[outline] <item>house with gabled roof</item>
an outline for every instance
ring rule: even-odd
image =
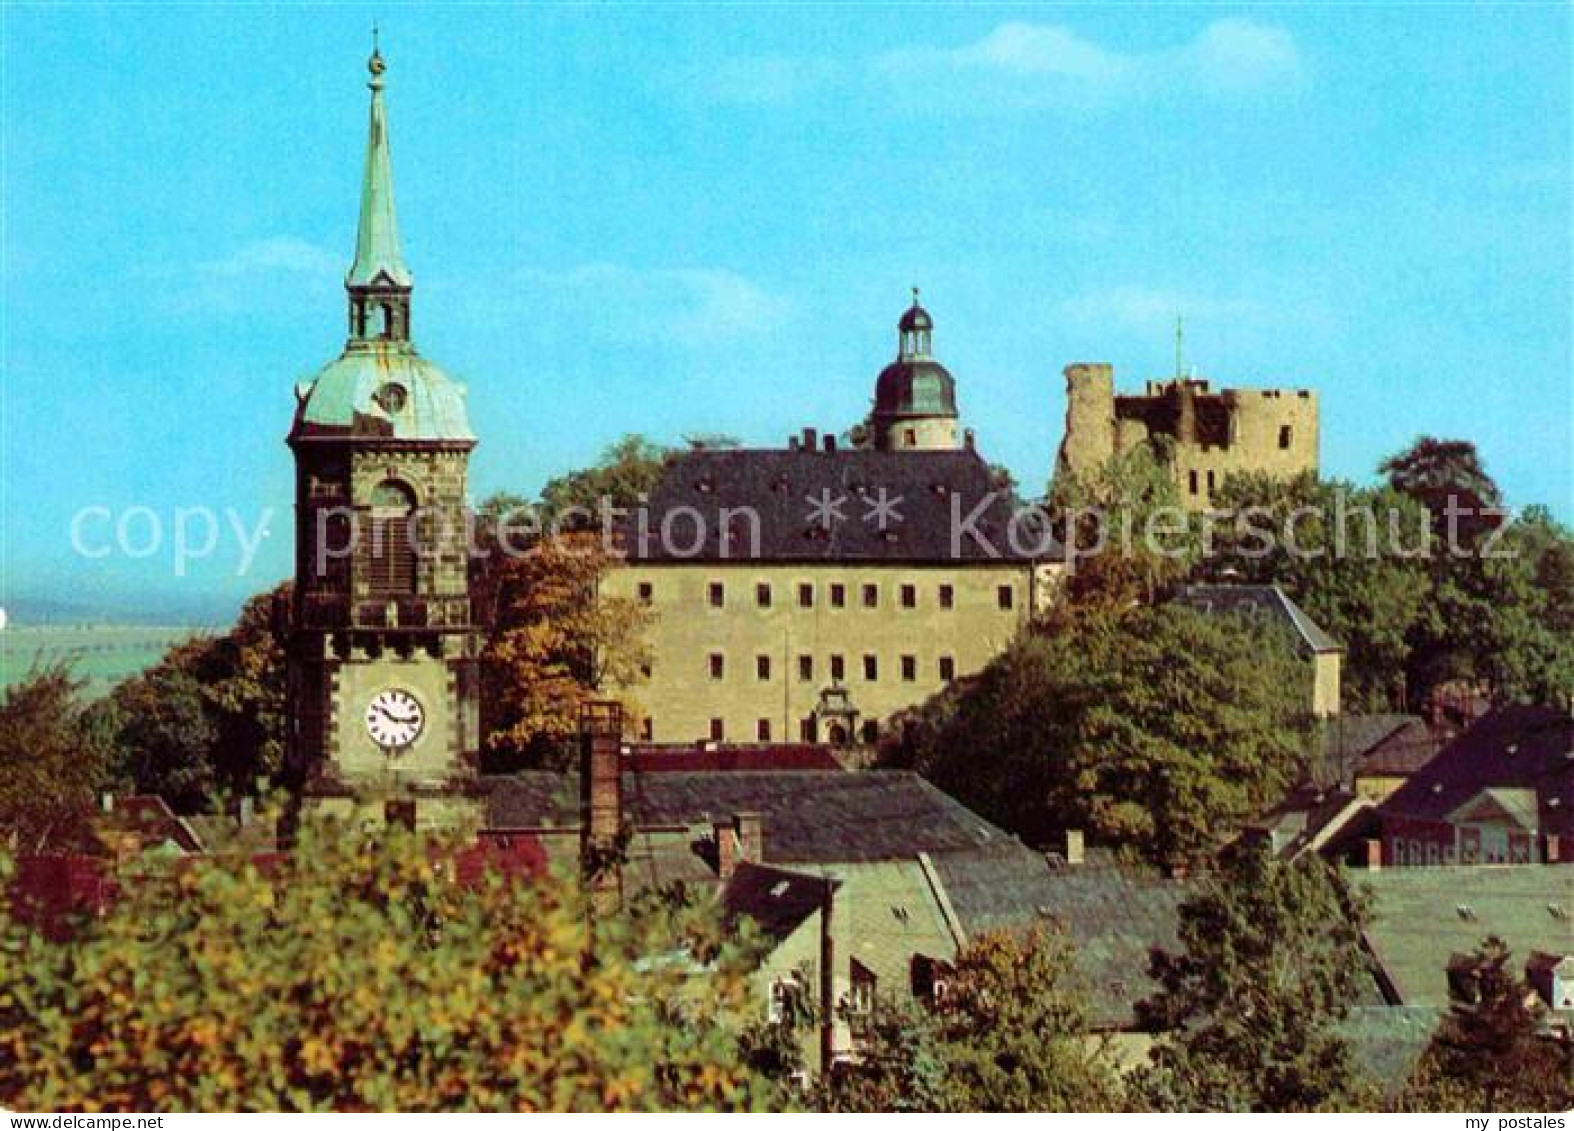
[[[1574,721],[1564,709],[1515,705],[1494,709],[1457,737],[1379,806],[1383,865],[1496,864],[1566,863],[1574,853]]]
[[[1344,647],[1320,626],[1277,585],[1217,584],[1193,584],[1185,587],[1176,599],[1180,603],[1208,614],[1245,616],[1284,626],[1298,653],[1310,665],[1312,690],[1310,708],[1315,717],[1327,718],[1340,713],[1341,672]]]

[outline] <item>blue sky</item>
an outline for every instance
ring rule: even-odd
[[[1062,432],[1064,365],[1106,359],[1127,388],[1173,370],[1173,317],[1186,314],[1188,361],[1221,383],[1312,385],[1322,393],[1324,471],[1366,480],[1380,459],[1423,432],[1474,439],[1512,502],[1571,507],[1570,12],[1568,6],[968,5],[409,6],[3,6],[4,590],[15,596],[244,595],[290,571],[292,386],[338,353],[364,146],[368,24],[381,20],[398,204],[421,350],[467,382],[477,432],[473,493],[533,489],[626,433],[725,432],[772,445],[800,426],[845,427],[862,416],[914,282],[937,321],[935,351],[957,376],[963,413],[986,455],[1041,488]],[[168,529],[176,507],[231,508],[249,524],[273,506],[271,533],[246,577],[232,536],[177,578],[169,554],[82,560],[69,543],[71,517],[84,506],[150,507]]]

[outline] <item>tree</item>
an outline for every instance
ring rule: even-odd
[[[1234,520],[1221,524],[1213,552],[1199,565],[1199,577],[1279,584],[1346,648],[1342,698],[1348,709],[1415,709],[1440,685],[1458,681],[1502,699],[1561,703],[1574,683],[1574,539],[1543,508],[1531,507],[1512,520],[1499,517],[1453,544],[1428,505],[1443,505],[1428,484],[1462,483],[1456,490],[1496,500],[1496,488],[1474,466],[1473,453],[1452,471],[1445,460],[1421,459],[1413,450],[1387,461],[1383,467],[1397,467],[1392,484],[1370,489],[1308,475],[1287,481],[1259,475],[1231,476],[1217,498]],[[1463,442],[1445,446],[1474,451]]]
[[[1516,974],[1510,950],[1502,939],[1489,936],[1471,958],[1473,993],[1453,1004],[1449,1015],[1432,1041],[1402,1099],[1402,1105],[1413,1110],[1566,1111],[1574,1107],[1574,1047],[1542,1027],[1546,1011],[1532,988]]]
[[[1138,1009],[1144,1025],[1164,1034],[1133,1081],[1134,1093],[1155,1110],[1313,1111],[1357,1108],[1375,1101],[1375,1095],[1358,1074],[1347,1044],[1334,1028],[1354,1004],[1367,971],[1359,939],[1369,914],[1364,900],[1347,891],[1335,870],[1315,857],[1289,864],[1254,849],[1231,853],[1219,872],[1208,877],[1180,909],[1179,953],[1155,951],[1150,970],[1160,989]]]
[[[1183,505],[1168,462],[1168,449],[1143,445],[1115,455],[1094,470],[1081,474],[1064,470],[1051,485],[1050,509],[1069,551],[1075,552],[1067,584],[1068,595],[1077,603],[1120,607],[1138,602],[1153,603],[1163,591],[1185,576],[1198,553],[1197,532]]]
[[[95,739],[84,719],[79,699],[82,684],[64,663],[35,668],[23,681],[6,688],[0,698],[0,848],[23,853],[39,850],[51,832],[79,821],[91,811],[107,768],[103,744]]]
[[[1432,516],[1436,532],[1446,540],[1450,537],[1450,522],[1454,522],[1454,532],[1468,544],[1498,525],[1502,498],[1499,488],[1487,473],[1473,443],[1462,440],[1446,440],[1423,435],[1407,449],[1384,460],[1379,467],[1391,487],[1423,504]]]
[[[562,767],[570,762],[582,704],[602,694],[609,683],[627,687],[637,684],[650,655],[643,635],[651,614],[634,601],[600,594],[599,583],[614,563],[596,535],[586,533],[547,538],[528,551],[495,565],[498,581],[496,622],[484,656],[489,717],[485,721],[490,759],[495,770],[529,765]],[[638,703],[625,702],[625,719],[637,721]]]
[[[957,1110],[1018,1111],[1113,1111],[1121,1098],[1111,1064],[1101,1048],[1092,1042],[1089,1010],[1075,971],[1073,952],[1064,937],[1036,927],[1023,932],[991,931],[972,938],[958,955],[944,995],[935,1008],[938,1046],[948,1090]]]
[[[882,757],[890,764],[913,767],[973,809],[1033,843],[1045,843],[1058,829],[1083,828],[1096,840],[1129,847],[1159,862],[1176,863],[1208,854],[1238,823],[1278,798],[1301,775],[1309,747],[1310,673],[1282,632],[1242,617],[1216,617],[1168,604],[1155,609],[1075,611],[1018,640],[974,679],[948,690],[903,721]]]
[[[113,718],[117,720],[115,771],[120,780],[138,792],[161,795],[176,811],[193,812],[215,807],[219,780],[212,760],[219,732],[208,707],[204,686],[189,669],[197,642],[179,647],[151,669],[120,684],[112,694]]]
[[[289,583],[247,600],[235,625],[223,635],[193,637],[173,646],[151,668],[119,684],[108,697],[86,708],[84,723],[110,749],[109,770],[117,788],[162,795],[175,808],[186,812],[220,807],[227,796],[256,795],[276,783],[282,768],[285,728],[286,654],[272,627],[275,606],[289,600]]]
[[[594,467],[569,472],[550,481],[541,489],[541,504],[547,519],[558,523],[555,529],[562,532],[594,530],[599,528],[605,505],[612,508],[633,509],[658,485],[673,451],[637,434],[629,434],[607,448]]]
[[[1323,628],[1346,647],[1341,683],[1343,704],[1352,711],[1402,708],[1417,624],[1427,615],[1434,593],[1427,514],[1420,504],[1391,488],[1369,489],[1308,474],[1287,480],[1261,475],[1231,475],[1222,485],[1215,504],[1231,518],[1220,523],[1212,551],[1198,568],[1202,579],[1279,585]]]
[[[573,881],[560,877],[458,883],[453,847],[390,829],[365,831],[306,828],[295,852],[264,873],[248,863],[210,857],[171,871],[125,875],[121,902],[74,937],[57,944],[0,923],[0,1105],[25,1110],[392,1110],[741,1109],[765,1103],[772,1093],[740,1065],[736,1033],[748,995],[744,971],[723,942],[701,962],[666,917],[631,913],[590,921]],[[688,917],[688,930],[719,939],[718,925]]]
[[[958,953],[943,997],[928,1008],[884,1004],[878,1009],[858,1060],[826,1083],[823,1105],[837,1111],[1109,1111],[1119,1106],[1120,1090],[1113,1068],[1102,1047],[1093,1042],[1084,992],[1075,976],[1073,957],[1065,938],[1039,928],[1020,932],[996,931],[977,935]]]

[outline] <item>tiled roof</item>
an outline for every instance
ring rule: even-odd
[[[637,515],[622,532],[624,551],[633,560],[682,562],[719,560],[943,562],[986,563],[995,560],[1026,561],[1038,556],[1058,556],[1058,549],[1037,556],[1037,530],[1025,521],[1016,540],[1026,555],[1013,546],[1007,530],[1017,502],[1012,492],[997,485],[988,466],[974,450],[912,451],[796,449],[699,449],[673,460],[644,510],[643,542]],[[757,541],[749,520],[735,519],[730,538],[721,521],[722,510],[758,515]],[[821,500],[838,500],[839,521],[815,510]],[[697,526],[692,513],[698,513],[705,541],[689,553]],[[966,528],[953,515],[965,521],[987,500],[983,513]],[[883,497],[891,509],[882,516],[872,510]],[[658,534],[665,528],[671,531],[667,546]],[[968,532],[977,529],[986,546]]]
[[[1327,856],[1335,854],[1356,836],[1377,835],[1378,829],[1371,802],[1346,790],[1303,786],[1290,794],[1286,799],[1259,819],[1250,823],[1247,830],[1266,837],[1275,855],[1286,860],[1296,859],[1311,850]]]
[[[1354,1062],[1366,1078],[1382,1087],[1386,1095],[1393,1096],[1403,1089],[1448,1011],[1437,1006],[1409,1006],[1363,1005],[1354,1008],[1334,1026],[1335,1032],[1351,1044]]]
[[[686,827],[749,812],[761,814],[766,862],[784,864],[894,860],[953,849],[969,849],[1014,842],[1010,836],[910,771],[821,771],[772,771],[625,773],[623,794],[628,818],[636,827]],[[578,822],[578,774],[528,772],[484,779],[488,794],[488,824],[494,828],[537,828],[545,825],[572,826]]]
[[[1245,585],[1199,584],[1187,586],[1177,601],[1206,613],[1225,612],[1263,616],[1288,626],[1308,651],[1315,653],[1342,652],[1344,648],[1326,632],[1276,585]]]
[[[807,744],[752,745],[635,744],[627,748],[625,756],[634,772],[715,772],[783,770],[841,770],[841,766],[830,749],[824,746]]]
[[[835,881],[769,866],[745,862],[740,864],[722,889],[721,900],[724,913],[729,922],[743,916],[752,920],[766,936],[779,940],[785,938],[822,907],[826,888]]]
[[[1355,765],[1355,772],[1360,775],[1407,776],[1426,766],[1437,754],[1444,744],[1444,740],[1421,718],[1410,717],[1406,723],[1364,751]]]
[[[1446,969],[1452,956],[1472,952],[1489,934],[1503,938],[1521,963],[1535,951],[1568,953],[1574,950],[1574,873],[1567,865],[1415,866],[1349,874],[1352,887],[1369,889],[1373,896],[1373,920],[1366,933],[1367,942],[1400,1004],[1446,1006],[1449,1001]]]
[[[1178,908],[1188,893],[1185,884],[1147,869],[1129,868],[1106,862],[1051,868],[1041,855],[1019,847],[1003,846],[996,851],[939,853],[932,857],[959,919],[968,934],[1041,922],[1055,924],[1066,932],[1091,998],[1095,1023],[1104,1028],[1128,1028],[1135,1024],[1136,1004],[1156,989],[1147,971],[1152,948],[1177,948]]]
[[[1381,813],[1443,822],[1462,805],[1488,789],[1520,789],[1533,791],[1538,799],[1537,816],[1541,833],[1574,834],[1574,722],[1567,712],[1545,707],[1508,706],[1489,713],[1449,744],[1380,805]]]

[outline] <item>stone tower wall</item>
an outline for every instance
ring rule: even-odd
[[[1067,407],[1065,430],[1057,462],[1057,469],[1082,474],[1097,468],[1108,460],[1116,451],[1116,429],[1113,367],[1106,363],[1078,363],[1066,367]]]

